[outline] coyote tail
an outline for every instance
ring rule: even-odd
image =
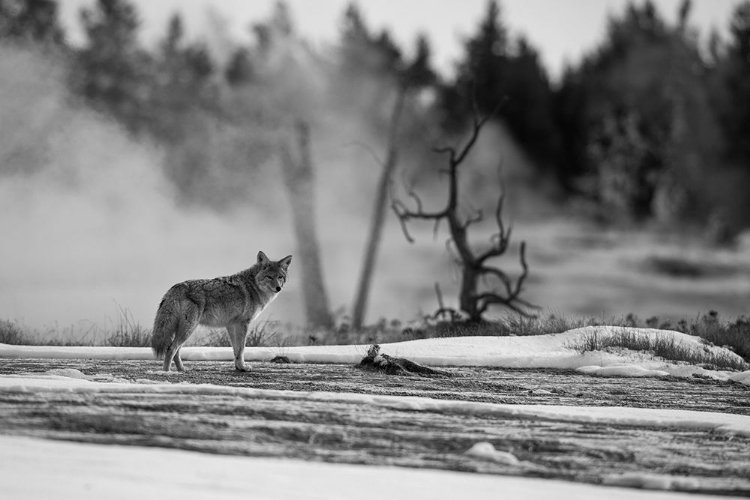
[[[153,351],[158,359],[164,358],[167,350],[174,340],[179,321],[179,317],[175,308],[175,298],[171,297],[172,291],[170,289],[162,300],[157,311],[153,329],[151,343]]]

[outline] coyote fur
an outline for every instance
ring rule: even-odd
[[[208,279],[189,280],[174,285],[166,292],[157,310],[152,337],[152,349],[158,358],[164,357],[163,371],[169,371],[173,360],[178,371],[184,371],[184,366],[180,356],[180,348],[188,339],[198,325],[226,328],[234,353],[235,368],[240,371],[248,371],[244,362],[245,343],[249,324],[279,293],[286,282],[288,267],[292,258],[291,254],[278,261],[271,261],[262,251],[258,253],[256,265],[230,276]]]

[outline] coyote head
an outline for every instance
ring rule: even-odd
[[[271,261],[261,250],[258,254],[257,265],[258,269],[256,276],[256,281],[262,289],[274,293],[280,292],[286,280],[288,267],[292,258],[291,254],[278,261]]]

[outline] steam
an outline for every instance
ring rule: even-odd
[[[272,256],[286,254],[291,242],[286,231],[275,228],[283,225],[284,213],[274,222],[241,210],[222,214],[175,205],[174,189],[162,175],[163,153],[151,145],[133,142],[119,127],[101,117],[69,103],[62,72],[41,55],[18,49],[3,48],[0,57],[0,99],[1,104],[0,124],[2,172],[0,179],[0,231],[5,242],[0,248],[0,315],[38,329],[57,323],[67,326],[84,320],[102,323],[115,316],[118,306],[127,308],[136,320],[149,324],[162,293],[173,283],[190,278],[229,274],[251,265],[259,248]]]
[[[0,232],[5,243],[0,248],[0,317],[42,330],[55,324],[83,331],[91,322],[106,326],[124,307],[138,323],[149,326],[162,295],[171,284],[188,279],[228,275],[252,265],[259,249],[274,258],[296,252],[290,222],[289,202],[274,157],[258,166],[254,176],[242,167],[211,175],[231,175],[234,183],[247,183],[247,189],[216,190],[198,204],[179,196],[179,183],[165,175],[166,153],[153,144],[136,141],[113,122],[76,103],[66,91],[64,69],[42,54],[15,47],[0,47]],[[348,311],[356,285],[379,168],[368,148],[383,156],[385,136],[375,131],[366,109],[336,99],[335,78],[326,72],[326,65],[301,45],[278,44],[279,50],[269,58],[269,73],[281,76],[265,97],[284,117],[310,120],[324,274],[332,307]],[[413,228],[418,243],[407,244],[395,219],[388,217],[371,296],[369,322],[380,317],[410,319],[435,308],[433,283],[441,280],[446,297],[451,297],[452,266],[441,244],[431,238],[431,227]],[[289,286],[264,314],[267,318],[299,324],[304,323],[299,282],[292,264]],[[503,129],[489,129],[479,141],[473,163],[499,165],[498,144],[510,144]],[[426,185],[425,198],[439,203],[444,192],[439,183]],[[244,139],[214,131],[221,154],[226,144]],[[405,159],[429,152],[405,152]],[[518,164],[523,158],[515,156],[508,163]],[[482,180],[466,181],[482,187]]]

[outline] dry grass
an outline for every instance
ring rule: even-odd
[[[581,337],[580,341],[568,346],[582,353],[590,351],[603,351],[613,348],[622,348],[635,351],[651,353],[653,356],[672,361],[685,362],[713,369],[745,370],[749,368],[748,364],[737,357],[725,352],[715,352],[704,345],[702,350],[684,345],[676,340],[673,335],[656,333],[652,334],[623,329],[619,331],[602,333],[595,330]]]
[[[267,320],[251,324],[249,328],[245,344],[248,347],[277,347],[287,345],[287,338],[283,336],[278,327],[278,322]],[[212,328],[207,330],[204,334],[190,339],[189,345],[205,347],[231,347],[228,335],[224,328]]]
[[[27,345],[31,342],[28,336],[17,322],[13,322],[8,320],[0,320],[0,343],[14,345]]]
[[[404,325],[400,321],[383,319],[359,331],[352,331],[345,316],[340,316],[335,329],[326,331],[285,327],[274,321],[262,321],[251,325],[246,346],[272,347],[298,345],[361,344],[386,343],[425,338],[465,336],[529,336],[556,333],[587,326],[603,326],[642,327],[678,331],[700,337],[710,344],[725,347],[750,362],[750,320],[744,316],[731,321],[722,321],[716,312],[711,311],[691,321],[683,320],[675,322],[654,317],[643,320],[632,314],[619,318],[572,317],[550,314],[532,318],[509,316],[496,321],[479,323],[444,322],[425,319]],[[0,320],[0,343],[22,345],[104,345],[124,347],[150,347],[151,330],[134,321],[128,310],[118,307],[118,316],[105,328],[90,323],[84,328],[60,328],[56,325],[42,332],[30,331],[15,321]],[[678,353],[679,349],[664,342],[623,335],[617,342],[617,346],[652,352],[667,359],[709,364],[716,364],[712,360],[704,358],[693,360],[688,353]],[[229,341],[224,329],[213,329],[191,340],[191,345],[204,346],[229,347]],[[594,344],[602,339],[588,339]]]
[[[111,328],[107,333],[105,337],[105,341],[107,345],[117,347],[151,347],[151,334],[152,330],[145,328],[134,320],[128,310],[118,306],[118,316],[117,321],[111,321]]]

